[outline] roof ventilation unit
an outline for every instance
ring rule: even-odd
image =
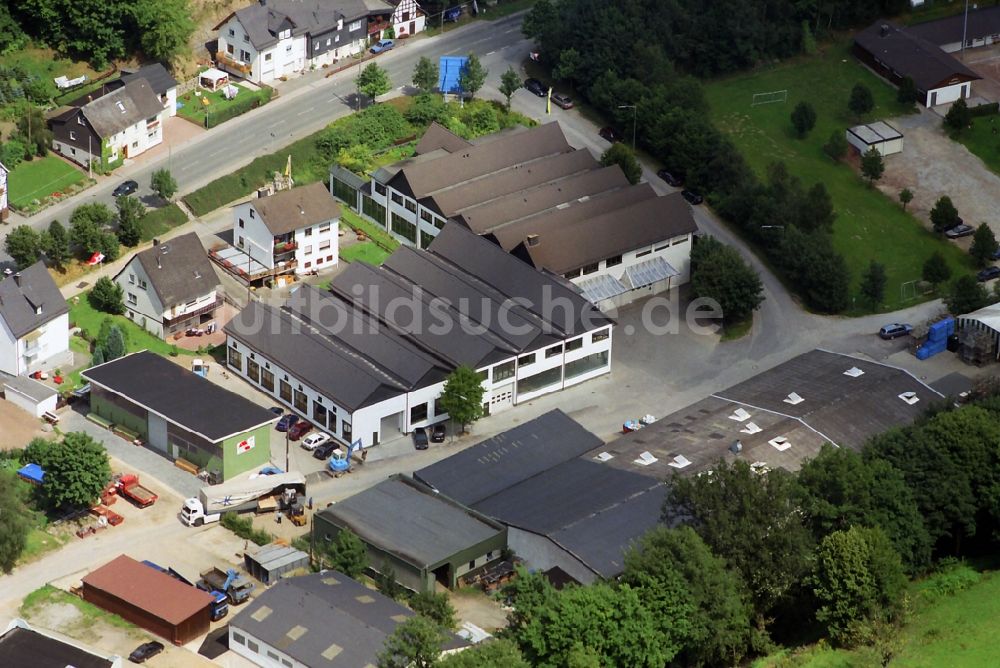
[[[804,401],[804,400],[801,396],[794,392],[790,392],[784,400],[784,402],[792,405],[796,405]]]
[[[844,372],[844,375],[854,378],[861,377],[859,376],[864,375],[865,372],[857,367],[852,367]]]
[[[908,391],[897,396],[909,405],[913,405],[919,402],[919,398],[916,393],[912,391]]]

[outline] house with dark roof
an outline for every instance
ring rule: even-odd
[[[643,473],[612,469],[586,455],[594,449],[605,447],[602,440],[556,409],[415,472],[413,477],[443,497],[456,501],[506,526],[509,547],[533,569],[544,570],[559,568],[580,583],[589,583],[601,578],[614,578],[623,571],[624,554],[631,544],[658,523],[666,489],[661,479]]]
[[[181,336],[190,328],[214,331],[216,327],[216,315],[224,303],[217,291],[219,280],[197,234],[192,232],[157,243],[152,247],[135,254],[113,279],[123,290],[126,316],[153,334],[164,339],[176,335]]]
[[[82,578],[82,597],[86,601],[123,618],[177,645],[184,644],[208,632],[210,623],[210,606],[214,599],[209,593],[182,582],[167,574],[122,554]]]
[[[122,657],[112,654],[105,654],[59,634],[30,625],[22,619],[14,618],[0,636],[0,665],[14,668],[24,666],[35,668],[121,668],[124,664]]]
[[[967,21],[964,12],[936,20],[913,25],[908,29],[913,33],[931,43],[935,44],[948,53],[961,51],[964,37],[966,49],[988,46],[1000,42],[1000,6],[978,7],[973,6],[968,12]]]
[[[172,460],[182,458],[205,470],[217,471],[224,480],[270,462],[270,433],[277,416],[267,409],[192,372],[166,358],[147,351],[140,351],[82,371],[82,377],[91,384],[90,411],[97,420],[131,432],[152,450]]]
[[[414,0],[261,0],[232,13],[213,28],[218,32],[217,63],[220,68],[254,82],[264,84],[320,67],[326,66],[364,51],[369,44],[379,40],[389,28],[393,28],[397,36],[411,35],[423,29],[424,16]]]
[[[282,579],[248,603],[228,624],[228,647],[232,651],[256,665],[268,668],[280,666],[305,666],[315,668],[359,668],[377,665],[386,640],[398,625],[415,615],[411,610],[337,571],[328,570],[315,574]],[[443,655],[468,647],[468,643],[456,635],[448,633],[441,647]]]
[[[509,130],[470,142],[433,123],[416,147],[416,156],[376,170],[370,182],[358,188],[337,169],[331,168],[331,191],[341,196],[356,192],[358,210],[392,233],[404,244],[427,248],[447,222],[453,222],[491,240],[533,267],[566,277],[600,308],[621,306],[643,296],[668,290],[689,280],[692,239],[697,227],[690,207],[678,193],[659,198],[648,183],[631,185],[618,165],[603,167],[589,151],[571,147],[557,122],[532,128]]]
[[[399,584],[417,592],[433,592],[437,583],[449,588],[457,587],[463,578],[471,577],[499,560],[507,545],[505,526],[461,504],[436,494],[427,487],[404,476],[395,475],[370,488],[329,506],[314,516],[312,537],[314,545],[326,545],[334,540],[340,531],[351,530],[366,546],[370,568],[380,573],[391,567]]]
[[[245,272],[240,275],[252,281],[264,277],[272,278],[286,274],[306,274],[316,270],[333,268],[339,261],[339,245],[338,240],[340,205],[321,182],[286,190],[249,200],[233,207],[233,242],[236,249],[246,254],[246,266],[236,268]]]
[[[0,281],[0,372],[13,376],[25,375],[41,369],[51,369],[71,361],[72,356],[69,350],[69,306],[42,262],[38,262]]]
[[[897,87],[906,78],[912,79],[918,91],[920,102],[929,108],[971,97],[972,82],[982,78],[975,72],[934,43],[927,40],[916,28],[902,27],[887,21],[878,21],[855,35],[853,51],[860,60]]]
[[[435,402],[449,373],[462,364],[480,371],[484,388],[483,409],[488,414],[610,372],[612,321],[563,280],[532,268],[492,243],[454,224],[442,231],[430,252],[402,246],[379,267],[355,263],[333,278],[326,293],[305,285],[295,291],[282,308],[252,302],[227,324],[228,367],[238,375],[345,444],[359,439],[365,448],[448,418]]]
[[[131,81],[138,79],[145,79],[149,84],[152,90],[157,96],[167,112],[167,116],[175,116],[177,112],[177,90],[178,83],[162,63],[157,62],[145,65],[136,69],[123,69],[120,78],[107,84],[106,88],[110,91],[123,87]]]
[[[171,114],[146,78],[138,77],[130,80],[120,87],[105,94],[94,93],[73,103],[67,110],[58,111],[47,121],[53,133],[53,150],[76,163],[86,166],[92,161],[99,161],[103,165],[113,165],[121,160],[136,156],[163,142],[163,120]]]

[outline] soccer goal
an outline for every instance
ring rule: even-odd
[[[907,302],[915,300],[917,297],[917,288],[918,280],[910,280],[902,283],[900,287],[900,298],[901,302]]]
[[[775,103],[783,103],[787,101],[787,89],[784,90],[759,93],[755,93],[753,96],[752,106]]]

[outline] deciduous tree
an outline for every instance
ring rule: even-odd
[[[971,246],[969,251],[977,266],[981,268],[990,264],[1000,247],[993,232],[987,223],[983,222],[977,228],[974,234]]]
[[[724,245],[713,237],[703,237],[691,251],[691,290],[694,297],[708,298],[717,302],[722,310],[724,323],[731,324],[740,322],[751,316],[752,312],[759,308],[764,300],[762,283],[757,273],[742,257],[736,249]]]
[[[863,275],[860,287],[860,292],[864,300],[867,301],[871,308],[876,308],[883,302],[885,295],[885,290],[887,279],[885,268],[882,264],[872,260]]]
[[[356,85],[359,91],[371,99],[373,103],[377,101],[377,97],[388,92],[391,88],[391,81],[387,72],[376,63],[371,61],[362,71],[356,79]]]
[[[943,121],[945,127],[953,133],[958,134],[968,128],[971,122],[971,113],[964,99],[961,98],[953,102]]]
[[[187,43],[196,26],[187,0],[138,0],[133,7],[134,16],[140,36],[140,42],[143,52],[152,59],[169,62],[187,50]]]
[[[410,607],[415,612],[429,618],[445,629],[454,629],[457,625],[454,608],[450,603],[448,595],[442,592],[419,592],[410,599]]]
[[[87,507],[97,499],[111,478],[111,470],[107,454],[103,446],[84,432],[69,432],[60,442],[53,444],[44,463],[39,462],[45,471],[45,484],[39,488],[42,498],[48,507],[58,509]]]
[[[71,255],[69,234],[64,226],[57,220],[53,220],[43,237],[42,243],[45,254],[52,265],[58,268],[62,268],[66,262],[70,259]]]
[[[88,255],[101,249],[102,235],[113,222],[115,217],[111,209],[102,203],[82,204],[71,213],[70,224],[70,238],[73,243],[80,248],[84,255]]]
[[[870,112],[874,107],[874,100],[871,91],[864,84],[857,83],[852,89],[848,104],[849,110],[858,118]]]
[[[922,271],[922,279],[933,285],[935,289],[941,284],[947,282],[951,277],[951,269],[944,257],[939,251],[935,251],[925,262]]]
[[[905,188],[900,191],[899,195],[899,199],[903,207],[904,212],[908,204],[912,201],[913,197],[913,193],[909,188]]]
[[[467,94],[471,99],[482,88],[488,74],[488,70],[482,65],[478,57],[475,53],[469,53],[466,61],[459,74],[459,86],[463,94]]]
[[[862,155],[861,162],[861,173],[868,181],[869,185],[878,180],[882,177],[885,168],[883,158],[880,152],[874,146]]]
[[[959,215],[949,196],[942,196],[936,202],[930,212],[930,217],[933,227],[936,232],[942,233],[959,224]]]
[[[106,276],[102,276],[95,283],[94,287],[87,296],[89,302],[92,307],[99,311],[115,315],[124,314],[123,288]]]
[[[800,139],[806,137],[815,125],[816,119],[816,112],[812,105],[807,102],[802,101],[796,105],[791,114],[791,121],[797,135]]]
[[[170,201],[178,189],[176,181],[169,170],[165,168],[161,168],[152,172],[150,185],[151,189],[164,201]]]
[[[435,668],[530,668],[529,664],[525,661],[517,645],[509,640],[500,638],[484,641],[459,653],[448,655],[435,664]]]
[[[5,241],[5,249],[17,265],[19,269],[23,269],[37,262],[43,249],[41,235],[27,224],[20,224],[10,231]]]
[[[431,668],[435,665],[446,637],[444,630],[431,620],[420,615],[416,615],[397,625],[386,639],[383,650],[378,656],[378,668]]]
[[[824,152],[835,161],[841,160],[846,154],[848,150],[848,143],[843,131],[835,130],[823,147]]]
[[[125,195],[116,198],[116,206],[118,213],[118,222],[117,237],[121,244],[130,247],[137,246],[141,239],[141,221],[146,212],[145,207],[136,197]]]
[[[435,403],[443,411],[448,414],[452,421],[461,425],[462,434],[466,431],[466,426],[482,417],[482,404],[483,390],[482,381],[478,373],[470,367],[463,365],[455,369],[446,380],[441,394]]]
[[[613,144],[601,155],[600,162],[602,166],[608,166],[616,164],[620,167],[628,180],[633,185],[639,182],[642,176],[642,168],[630,147],[624,143],[618,142]]]
[[[903,104],[911,105],[917,102],[919,98],[919,94],[914,81],[911,77],[907,76],[901,80],[897,93],[897,101]]]
[[[429,93],[433,91],[438,84],[439,76],[439,66],[426,56],[421,56],[414,68],[412,81],[414,86],[422,93]]]
[[[356,580],[368,567],[367,551],[362,541],[349,529],[345,528],[338,532],[335,538],[329,543],[326,552],[331,567]]]
[[[27,538],[31,523],[29,519],[29,511],[24,505],[13,473],[6,471],[0,471],[0,571],[6,574],[11,572],[22,553],[27,543]]]
[[[972,276],[966,275],[960,277],[955,281],[949,294],[944,298],[950,313],[957,316],[972,312],[980,309],[991,303],[985,287]]]
[[[517,90],[521,88],[522,84],[521,80],[518,74],[512,67],[509,67],[501,76],[499,91],[505,98],[507,110],[509,111],[511,107],[511,97]]]

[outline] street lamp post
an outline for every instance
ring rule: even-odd
[[[617,109],[622,109],[631,108],[633,112],[632,142],[632,149],[634,153],[636,146],[636,126],[637,106],[633,104],[631,105],[619,105]]]
[[[969,4],[968,0],[966,0],[965,5],[964,15],[963,22],[963,32],[961,52],[960,56],[964,62],[964,54],[966,46],[967,31],[968,15]]]

